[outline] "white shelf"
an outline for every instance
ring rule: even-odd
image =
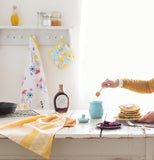
[[[36,39],[39,45],[46,45],[53,46],[57,44],[60,40],[62,36],[63,37],[66,43],[71,46],[71,33],[72,27],[58,26],[45,27],[43,26],[39,27],[33,26],[0,26],[0,45],[9,45],[7,46],[14,45],[28,45],[30,35],[32,34]]]

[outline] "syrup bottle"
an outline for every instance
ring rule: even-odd
[[[60,84],[59,87],[59,92],[55,95],[54,99],[54,103],[55,111],[60,113],[64,113],[67,112],[69,105],[69,98],[67,94],[63,91],[63,84]]]

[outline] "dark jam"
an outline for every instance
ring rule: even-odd
[[[63,85],[59,85],[59,92],[55,95],[54,100],[54,107],[56,112],[63,113],[67,112],[69,105],[69,98],[67,94],[65,93],[64,93],[63,89]]]

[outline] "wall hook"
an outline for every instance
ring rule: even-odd
[[[36,40],[36,36],[34,35],[32,35],[35,40]]]
[[[61,40],[64,39],[63,35],[61,35],[60,38]]]

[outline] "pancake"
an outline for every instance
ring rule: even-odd
[[[122,110],[124,111],[122,112],[137,112],[141,109],[140,108],[138,105],[132,104],[127,104],[125,105],[121,105],[118,107]]]
[[[128,114],[134,114],[139,112],[141,110],[139,109],[135,111],[126,111],[121,109],[121,112]]]
[[[141,118],[142,117],[140,113],[137,115],[126,115],[122,113],[119,113],[119,117],[121,118],[132,119],[136,118],[134,119]]]
[[[133,115],[137,115],[135,116],[140,115],[140,112],[135,112],[129,113],[131,112],[125,112],[121,111],[119,112],[127,116],[131,115],[129,116]]]
[[[124,119],[138,119],[142,117],[141,113],[140,112],[140,107],[138,105],[132,104],[124,104],[126,105],[121,105],[119,106],[120,110],[120,113],[118,115],[119,118]]]

